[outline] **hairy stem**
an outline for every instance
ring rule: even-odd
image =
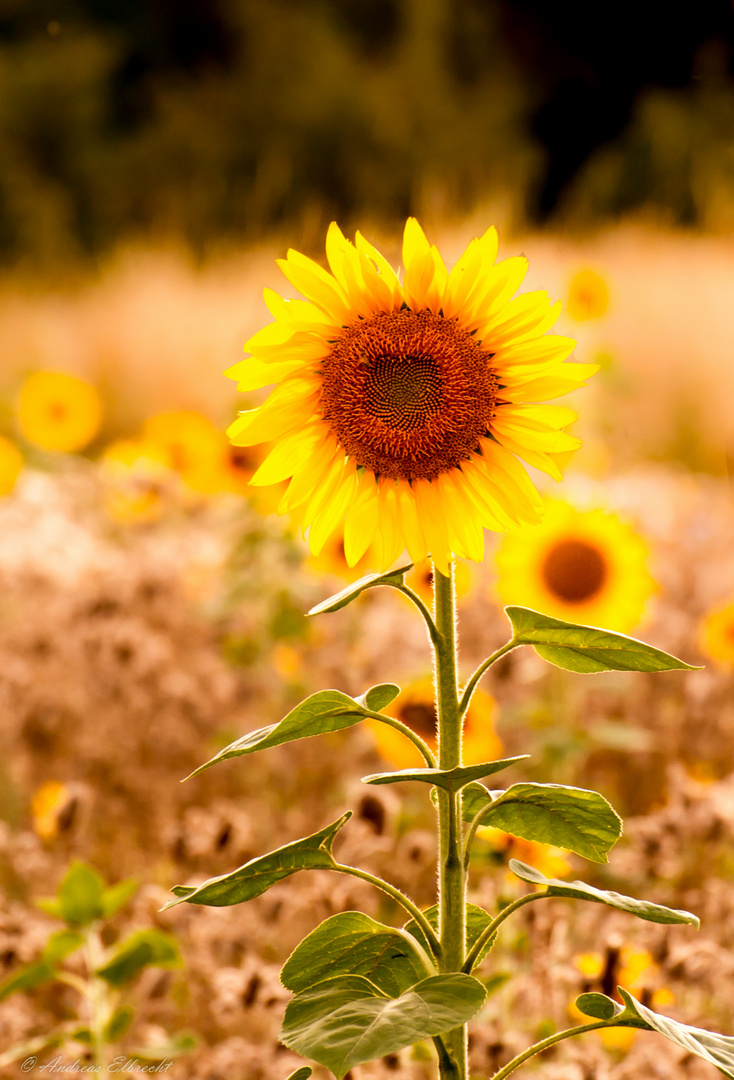
[[[507,918],[522,907],[536,900],[545,898],[548,894],[544,892],[526,894],[506,906],[488,925],[476,941],[465,962],[463,969],[464,973],[470,973],[478,961],[484,947]]]
[[[432,643],[435,649],[438,645],[439,637],[437,628],[433,618],[429,610],[423,601],[414,591],[404,584],[394,584],[391,586],[408,597],[419,611],[424,619]]]
[[[376,712],[368,712],[367,715],[376,720],[382,722],[400,732],[404,735],[417,747],[428,767],[431,768],[436,768],[436,761],[435,757],[423,739],[409,727],[398,720],[385,714]]]
[[[604,1027],[618,1026],[605,1021],[598,1021],[568,1029],[553,1035],[531,1046],[525,1051],[514,1058],[497,1072],[493,1075],[492,1080],[503,1080],[510,1075],[526,1061],[557,1043],[565,1039]]]
[[[472,675],[467,684],[462,694],[459,706],[459,714],[463,717],[469,705],[475,689],[479,681],[487,670],[491,666],[503,656],[517,647],[517,643],[513,639],[490,655],[486,660],[482,662]]]
[[[423,913],[409,898],[398,889],[382,879],[355,867],[337,863],[330,868],[335,871],[357,877],[373,885],[401,904],[420,927],[424,934],[434,955],[440,957],[441,947],[435,932]]]
[[[447,972],[461,971],[465,957],[466,925],[466,885],[462,854],[461,821],[461,794],[438,789],[439,824],[439,934],[442,952],[441,970]],[[439,765],[440,769],[452,769],[462,765],[462,727],[458,696],[456,625],[453,565],[448,576],[441,574],[434,565],[435,622],[438,636],[435,646]],[[448,1053],[448,1062],[438,1061],[441,1080],[467,1080],[467,1034],[465,1025],[446,1033],[443,1037]]]

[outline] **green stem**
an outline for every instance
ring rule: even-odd
[[[463,717],[469,705],[475,689],[479,681],[486,671],[498,660],[519,645],[513,639],[497,650],[479,665],[469,680],[463,692],[459,706],[459,714]]]
[[[429,610],[423,601],[414,591],[404,584],[393,584],[392,587],[401,592],[408,597],[420,612],[426,624],[434,648],[437,648],[439,643],[439,636],[437,628],[433,618]]]
[[[435,757],[428,746],[422,738],[409,727],[398,720],[385,714],[377,712],[366,711],[365,715],[384,723],[405,735],[418,749],[429,768],[436,768],[436,761]]]
[[[461,794],[438,789],[439,826],[439,934],[442,952],[441,970],[445,972],[460,972],[464,964],[466,944],[466,881],[462,855],[461,820]],[[435,622],[438,638],[435,646],[439,765],[440,769],[452,769],[462,765],[462,726],[458,698],[456,623],[455,601],[452,564],[448,576],[442,574],[434,565]],[[466,1080],[468,1065],[467,1034],[465,1024],[445,1034],[444,1039],[451,1065],[438,1061],[441,1080]]]
[[[342,864],[335,863],[330,869],[356,877],[357,877],[373,885],[388,895],[402,905],[420,927],[424,934],[434,955],[439,958],[441,951],[441,947],[438,937],[423,913],[406,895],[386,881],[358,868]]]
[[[106,982],[95,975],[104,962],[104,950],[97,928],[91,925],[86,933],[86,955],[90,982],[89,1001],[90,1029],[92,1036],[92,1049],[95,1065],[104,1070],[107,1064],[107,1059],[104,1036],[104,1029],[110,1015],[110,1005]]]
[[[547,892],[526,894],[507,905],[488,925],[476,941],[465,961],[463,972],[470,973],[477,962],[485,945],[497,931],[504,921],[515,912],[529,903],[547,896]]]
[[[535,1044],[513,1059],[492,1076],[492,1080],[504,1080],[526,1061],[537,1054],[541,1053],[553,1045],[565,1039],[591,1031],[606,1027],[621,1026],[612,1024],[607,1021],[600,1021],[564,1030]]]

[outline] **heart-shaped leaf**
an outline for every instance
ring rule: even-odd
[[[409,769],[385,773],[371,774],[362,778],[362,782],[375,785],[391,784],[406,781],[416,781],[433,785],[448,791],[458,791],[479,778],[486,777],[503,770],[524,759],[529,755],[521,755],[516,757],[480,764],[446,770],[427,768]]]
[[[356,699],[358,703],[373,712],[379,712],[389,705],[397,697],[400,692],[400,687],[393,683],[386,683],[373,686],[362,695]]]
[[[658,1032],[688,1053],[693,1054],[714,1065],[727,1077],[734,1080],[734,1038],[683,1024],[646,1007],[622,987],[618,987],[618,993],[624,1002],[623,1006],[602,994],[584,994],[575,1000],[580,1011],[597,1019],[610,1020],[609,1026],[635,1027]]]
[[[349,604],[366,590],[376,587],[402,585],[404,581],[404,576],[414,565],[410,563],[399,568],[382,573],[367,575],[359,579],[344,589],[328,598],[309,610],[308,615],[310,616],[337,611]]]
[[[581,673],[594,673],[608,670],[650,672],[678,669],[693,670],[698,669],[673,656],[628,636],[601,629],[563,621],[523,607],[512,606],[504,608],[514,631],[513,643],[532,645],[542,658],[563,669]]]
[[[359,976],[342,976],[331,979],[297,995],[287,1006],[280,1040],[291,1049],[313,1059],[331,1070],[339,1080],[352,1068],[462,1025],[477,1013],[485,999],[485,989],[476,978],[459,973],[429,977],[416,984],[397,998],[388,997],[366,978]]]
[[[529,883],[547,888],[547,895],[552,896],[583,899],[603,904],[632,914],[644,920],[664,924],[689,924],[698,928],[700,924],[698,917],[688,911],[673,909],[653,903],[639,900],[608,890],[601,890],[580,881],[566,882],[560,879],[549,879],[536,869],[518,860],[510,859],[509,868],[516,876]]]
[[[110,959],[95,973],[114,987],[120,987],[131,980],[144,967],[152,966],[170,969],[183,966],[177,943],[171,935],[154,928],[149,928],[131,934],[119,943]]]
[[[380,684],[367,691],[359,700],[337,690],[329,689],[311,695],[292,710],[279,723],[250,731],[218,752],[214,757],[191,773],[189,778],[197,775],[217,763],[300,739],[336,731],[361,722],[381,702],[387,704],[397,696],[400,689],[393,684]]]
[[[467,907],[467,915],[466,936],[467,950],[470,951],[491,921],[491,917],[482,907],[469,903]],[[410,920],[405,924],[404,929],[417,938],[426,952],[430,953],[430,946],[426,939],[420,926],[414,920]],[[430,924],[438,933],[439,910],[437,904],[422,912]],[[477,962],[488,954],[494,943],[496,935],[493,935],[483,948]]]
[[[320,868],[333,868],[336,864],[331,852],[334,838],[353,814],[349,810],[336,821],[317,832],[249,862],[229,874],[210,879],[197,887],[175,886],[172,890],[178,899],[169,902],[163,910],[173,907],[182,902],[208,906],[228,906],[246,901],[260,895],[277,882],[300,870]]]
[[[606,853],[621,835],[622,821],[604,797],[595,791],[552,784],[519,783],[502,792],[486,793],[487,809],[481,819],[481,825],[490,825],[527,840],[550,844],[572,851],[592,861],[607,862]],[[478,800],[477,792],[472,787],[469,801]],[[482,805],[476,805],[475,814],[480,812]]]
[[[365,976],[384,993],[394,997],[426,977],[426,971],[414,948],[393,928],[380,923],[359,912],[344,912],[331,917],[324,921],[297,946],[284,965],[280,977],[284,987],[295,992],[303,991],[316,984],[337,976],[349,974]]]

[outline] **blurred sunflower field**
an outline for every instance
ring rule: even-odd
[[[524,910],[495,949],[490,994],[470,1033],[471,1076],[484,1080],[522,1049],[574,1020],[574,997],[626,981],[643,1003],[697,1025],[734,1033],[734,246],[734,14],[711,3],[694,5],[663,43],[643,26],[636,45],[613,26],[602,43],[568,2],[551,19],[544,4],[470,0],[262,3],[252,0],[136,5],[16,0],[0,16],[0,706],[0,1077],[21,1075],[7,1048],[40,1040],[74,1018],[83,960],[68,955],[65,981],[12,984],[62,924],[39,905],[80,862],[111,888],[134,877],[138,889],[103,922],[100,947],[111,951],[131,933],[159,931],[177,962],[141,964],[119,1000],[136,1020],[114,1034],[121,1054],[160,1064],[181,1080],[281,1080],[301,1062],[276,1039],[287,993],[277,975],[292,947],[324,917],[356,907],[391,922],[397,913],[365,883],[314,871],[239,907],[161,910],[172,885],[223,873],[357,805],[339,852],[431,904],[436,860],[430,805],[411,788],[363,787],[360,776],[420,764],[386,726],[370,722],[180,781],[244,731],[276,722],[306,695],[328,685],[352,695],[388,678],[403,688],[388,711],[433,744],[436,721],[424,633],[403,597],[374,589],[354,606],[311,621],[304,612],[376,566],[372,547],[350,568],[341,538],[311,554],[295,516],[278,515],[287,484],[249,485],[273,445],[233,447],[225,433],[239,410],[257,407],[268,390],[236,392],[223,373],[241,361],[242,344],[270,320],[262,287],[296,298],[274,262],[295,246],[325,265],[323,234],[335,217],[349,237],[361,228],[399,268],[401,219],[415,213],[450,267],[474,236],[497,224],[501,259],[523,253],[530,264],[521,292],[544,289],[563,306],[554,332],[578,341],[570,362],[599,368],[589,385],[566,394],[575,448],[554,455],[562,480],[529,467],[545,507],[541,522],[486,535],[486,559],[457,564],[462,673],[507,639],[507,603],[640,637],[704,670],[590,678],[547,667],[528,649],[503,657],[472,700],[466,728],[468,762],[529,753],[510,775],[600,789],[627,821],[611,862],[591,869],[570,853],[483,827],[470,863],[472,903],[512,902],[524,887],[505,867],[516,857],[551,877],[586,877],[594,885],[699,913],[701,930],[628,922],[622,914],[556,900]],[[540,1080],[707,1080],[713,1068],[661,1039],[619,1029],[554,1048],[525,1070]],[[353,1069],[350,1080],[424,1080],[433,1074],[422,1045]],[[405,582],[428,603],[432,567],[417,562]],[[63,1062],[89,1062],[87,1044],[69,1037]],[[614,59],[623,49],[630,78],[620,81]]]

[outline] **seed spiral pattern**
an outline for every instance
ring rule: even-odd
[[[400,311],[379,313],[348,326],[336,341],[322,365],[322,414],[344,449],[360,465],[382,476],[406,479],[432,478],[461,464],[474,451],[487,431],[497,403],[497,379],[491,368],[491,354],[484,352],[473,336],[452,321],[426,310],[415,312],[405,308]]]

